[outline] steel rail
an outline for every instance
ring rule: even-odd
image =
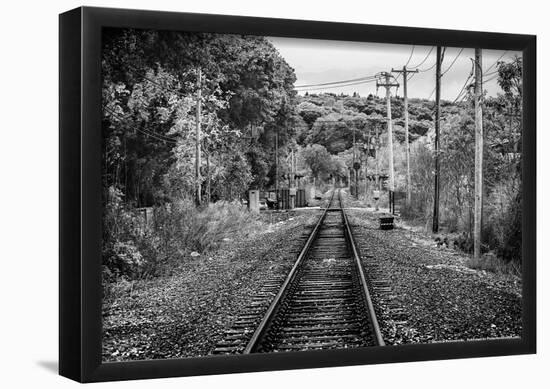
[[[342,211],[346,232],[353,252],[354,260],[358,273],[359,279],[364,297],[367,312],[368,312],[374,334],[376,340],[377,346],[385,346],[385,345],[374,308],[365,275],[350,226],[347,217],[344,207],[342,205],[341,195],[339,191],[338,198]]]
[[[289,287],[292,283],[301,264],[308,253],[312,243],[315,239],[329,209],[334,197],[334,190],[333,191],[329,203],[322,214],[301,251],[295,263],[267,311],[244,350],[242,354],[249,354],[255,352],[272,320],[275,317],[281,302],[288,292]]]

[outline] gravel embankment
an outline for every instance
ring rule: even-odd
[[[428,235],[399,228],[387,231],[379,230],[378,216],[365,210],[350,209],[348,213],[367,273],[375,274],[375,280],[388,281],[389,289],[374,294],[378,304],[378,315],[388,344],[396,344],[521,336],[522,327],[521,316],[521,281],[518,276],[502,275],[470,269],[464,265],[468,257],[458,252],[444,248],[440,249]]]
[[[110,297],[104,302],[103,315],[103,361],[109,361],[206,356],[223,337],[223,331],[246,304],[249,297],[262,287],[262,281],[271,277],[288,272],[303,243],[300,237],[306,235],[319,215],[318,211],[309,211],[283,222],[274,223],[272,228],[258,232],[252,237],[227,242],[219,251],[197,257],[183,257],[181,267],[175,275],[147,281],[119,284]]]
[[[184,256],[180,267],[172,276],[131,283],[118,283],[104,303],[103,316],[104,337],[103,344],[103,360],[109,361],[187,357],[208,355],[223,338],[224,332],[248,303],[250,297],[261,289],[265,280],[287,274],[308,233],[319,216],[319,211],[310,210],[283,222],[273,219],[273,226],[246,238],[235,237],[215,252],[197,257]],[[388,231],[378,230],[378,216],[366,210],[348,209],[348,214],[367,274],[372,282],[386,281],[386,286],[372,292],[387,345],[396,344],[521,336],[521,281],[519,277],[502,275],[470,269],[464,265],[468,257],[452,250],[438,248],[429,235],[400,228]]]

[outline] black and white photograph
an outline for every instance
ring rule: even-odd
[[[550,152],[550,131],[544,131],[549,81],[550,28],[542,2],[396,0],[387,4],[355,1],[159,0],[3,2],[2,41],[2,235],[2,388],[62,389],[97,383],[118,388],[261,389],[304,388],[511,389],[544,387],[550,358],[550,338],[544,331],[550,319],[546,235],[550,233]]]
[[[102,162],[102,362],[323,350],[522,338],[522,248],[522,92],[523,64],[521,51],[460,47],[386,44],[359,42],[174,31],[103,28],[101,52]]]

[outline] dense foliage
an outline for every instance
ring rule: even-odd
[[[136,247],[142,240],[160,251],[154,238],[138,239],[144,233],[135,226],[144,220],[135,213],[136,208],[153,206],[156,213],[161,209],[170,209],[164,217],[185,217],[186,207],[169,206],[192,199],[195,183],[194,165],[197,117],[197,89],[201,87],[201,170],[203,198],[231,201],[240,199],[249,187],[264,187],[270,184],[274,175],[272,164],[275,133],[279,133],[278,143],[283,148],[294,133],[290,130],[295,114],[294,72],[268,40],[262,37],[207,34],[192,34],[173,32],[108,29],[104,31],[102,65],[103,83],[102,94],[104,111],[103,124],[103,181],[105,209],[104,240],[104,258],[110,272],[133,275],[153,259],[142,257],[143,251]],[[168,255],[162,250],[153,256]],[[199,87],[199,68],[202,80]]]
[[[280,131],[279,144],[284,146],[292,134],[287,129],[293,121],[295,93],[293,89],[295,78],[294,72],[265,37],[124,30],[108,30],[104,35],[103,68],[104,140],[104,187],[119,187],[124,193],[126,202],[141,206],[159,205],[171,199],[192,194],[194,178],[192,164],[194,156],[198,70],[202,73],[201,88],[202,92],[201,107],[203,166],[203,178],[210,177],[213,197],[233,200],[251,185],[262,187],[271,179],[267,161],[271,158],[274,133]]]

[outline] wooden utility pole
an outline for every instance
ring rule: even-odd
[[[276,129],[275,140],[275,190],[276,204],[275,209],[279,209],[279,168],[278,147],[278,128]]]
[[[366,146],[366,154],[364,170],[365,187],[364,190],[365,196],[365,200],[367,200],[369,184],[368,186],[368,161],[369,155],[371,148],[371,129],[369,125],[369,127]]]
[[[197,86],[197,95],[196,118],[196,140],[195,181],[196,188],[195,199],[196,205],[199,206],[201,205],[201,175],[200,171],[201,161],[201,151],[200,147],[201,137],[201,95],[202,81],[201,83],[202,73],[200,68],[198,69]]]
[[[476,47],[475,52],[475,87],[474,91],[475,95],[474,103],[475,113],[475,189],[474,212],[474,257],[479,260],[481,253],[482,209],[483,177],[483,126],[482,119],[483,115],[482,108],[482,50]]]
[[[375,174],[376,178],[375,185],[377,190],[381,190],[380,174],[379,161],[379,151],[381,144],[380,133],[378,125],[376,125],[376,135],[375,154],[376,173]]]
[[[294,174],[295,186],[296,188],[300,188],[302,183],[302,177],[299,175],[298,170],[298,149],[294,149]]]
[[[395,191],[394,172],[393,149],[392,117],[391,119],[391,87],[399,87],[399,83],[391,83],[389,79],[393,76],[388,72],[383,72],[382,75],[385,79],[384,83],[377,82],[377,88],[381,86],[386,88],[387,119],[388,142],[389,162],[389,191]]]
[[[289,173],[290,182],[288,186],[290,188],[294,188],[294,149],[291,148],[290,151],[290,175]]]
[[[375,155],[375,166],[376,170],[375,177],[375,187],[379,194],[381,190],[380,176],[379,169],[379,157],[380,141],[380,137],[378,124],[376,124],[376,134]],[[375,208],[377,212],[379,209],[379,200],[377,197],[375,200]]]
[[[355,131],[355,125],[353,128],[353,161],[352,165],[353,169],[353,180],[355,181],[355,185],[354,183],[355,188],[353,194],[355,195],[355,199],[357,199],[359,194],[357,189],[357,177],[359,173],[359,169],[357,169],[357,165],[356,164],[357,160],[355,158]]]
[[[210,152],[208,149],[206,152],[206,167],[207,179],[206,194],[207,198],[206,199],[208,205],[211,201],[211,181],[210,160]]]
[[[436,55],[436,70],[435,113],[435,166],[434,189],[434,202],[433,215],[432,232],[437,233],[439,229],[439,209],[440,185],[439,180],[440,174],[439,155],[440,147],[439,143],[440,127],[440,103],[441,81],[441,69],[442,57],[441,46],[437,46]]]
[[[405,124],[405,133],[406,155],[406,204],[409,208],[411,204],[411,187],[410,164],[410,155],[409,132],[409,126],[408,103],[407,87],[408,75],[410,73],[418,73],[418,69],[412,70],[408,70],[405,65],[402,70],[394,70],[393,68],[391,72],[402,73],[403,77],[404,108]]]

